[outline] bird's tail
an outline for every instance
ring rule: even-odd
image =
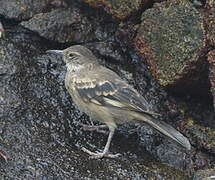
[[[183,147],[188,149],[189,151],[191,148],[191,146],[189,140],[178,131],[171,126],[166,123],[162,121],[157,120],[151,116],[150,115],[142,114],[138,113],[137,118],[139,120],[143,121],[164,135],[165,135],[172,139]]]

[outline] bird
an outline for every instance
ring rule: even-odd
[[[102,152],[93,152],[83,147],[82,150],[89,154],[90,158],[94,159],[107,158],[115,158],[120,156],[120,153],[114,154],[109,151],[110,145],[117,125],[129,122],[142,122],[157,130],[157,131],[175,141],[176,143],[189,150],[191,149],[191,145],[188,139],[178,131],[168,124],[163,121],[158,120],[154,117],[158,114],[150,110],[150,105],[142,95],[124,80],[114,71],[100,64],[98,58],[87,47],[80,45],[74,45],[62,50],[49,50],[45,52],[49,53],[60,54],[66,64],[67,70],[65,77],[65,86],[76,106],[94,120],[105,124],[106,125],[94,126],[85,126],[86,129],[93,130],[101,129],[107,127],[109,132],[106,144]]]

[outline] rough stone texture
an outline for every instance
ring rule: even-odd
[[[47,8],[50,8],[51,5],[53,0],[10,0],[4,1],[6,0],[0,0],[1,7],[0,8],[0,15],[2,15],[6,17],[7,18],[14,19],[20,21],[22,20],[31,18],[34,15],[38,13],[42,13],[42,12],[46,11]],[[60,0],[59,0],[57,1],[62,1]]]
[[[198,148],[207,150],[209,152],[213,154],[215,154],[215,130],[212,126],[211,128],[202,126],[196,123],[192,118],[188,118],[187,120],[182,123],[184,123],[183,126],[187,133],[190,138],[191,143],[196,145]]]
[[[215,46],[215,1],[213,0],[207,0],[206,3],[205,20],[204,18],[206,33],[206,37],[207,39],[208,45]]]
[[[51,43],[33,33],[18,27],[13,26],[11,29],[6,29],[6,33],[5,38],[0,41],[0,127],[0,152],[8,157],[8,162],[2,162],[0,156],[0,177],[4,179],[54,179],[57,177],[59,179],[96,179],[94,178],[103,179],[107,178],[112,179],[116,178],[125,179],[135,179],[139,178],[144,179],[168,179],[173,178],[182,180],[187,179],[185,173],[160,163],[152,158],[151,154],[138,147],[137,136],[129,135],[127,131],[118,131],[114,137],[111,147],[111,152],[121,152],[123,156],[117,160],[106,159],[100,160],[89,160],[87,155],[80,150],[80,147],[84,146],[94,150],[98,148],[102,149],[106,140],[106,136],[96,133],[83,132],[80,128],[79,123],[89,123],[89,120],[75,108],[69,95],[65,89],[64,84],[65,67],[61,58],[48,55],[44,52],[48,49],[57,49]]]
[[[148,3],[148,0],[112,0],[81,0],[83,1],[94,7],[102,7],[106,12],[119,19],[123,19],[129,16],[137,11],[142,7]]]
[[[153,75],[162,86],[178,85],[176,89],[180,91],[182,89],[186,91],[186,87],[191,88],[202,87],[207,89],[208,85],[206,80],[207,76],[206,69],[207,69],[204,56],[206,53],[204,48],[205,44],[204,36],[203,21],[202,15],[193,7],[191,3],[184,1],[169,1],[161,3],[158,7],[146,10],[142,15],[142,21],[135,40],[135,46],[137,51],[145,62],[146,61]]]
[[[78,42],[80,43],[88,41],[93,39],[94,35],[92,31],[92,26],[88,20],[77,11],[79,10],[73,9],[74,10],[68,9],[58,9],[47,13],[41,13],[36,15],[28,21],[22,22],[21,24],[25,27],[40,34],[40,36],[42,36],[48,39],[60,42]]]
[[[209,77],[211,85],[211,92],[213,97],[213,101],[214,109],[215,111],[215,50],[213,50],[209,52],[208,55],[209,69],[210,73],[209,71]]]
[[[201,170],[197,171],[194,175],[193,180],[211,180],[215,179],[215,169],[204,169],[206,170]]]
[[[85,45],[95,53],[93,54],[98,54],[107,60],[107,62],[105,63],[111,62],[117,64],[121,63],[122,65],[125,62],[126,56],[121,52],[120,51],[117,45],[117,44],[109,42],[97,42],[93,43],[88,43]]]

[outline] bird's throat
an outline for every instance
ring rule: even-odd
[[[84,66],[79,64],[68,63],[66,64],[67,68],[67,71],[72,72],[77,72],[81,70],[81,68],[82,70]]]

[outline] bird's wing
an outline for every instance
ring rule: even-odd
[[[100,77],[96,77],[94,74],[94,78],[85,77],[79,76],[78,80],[75,82],[73,82],[76,91],[83,99],[86,103],[89,102],[96,104],[100,106],[105,106],[115,108],[121,108],[121,109],[134,111],[143,112],[152,115],[159,115],[156,113],[152,112],[149,110],[149,106],[145,99],[135,90],[124,81],[117,75],[111,71],[106,70],[105,75],[106,76],[100,74]]]

